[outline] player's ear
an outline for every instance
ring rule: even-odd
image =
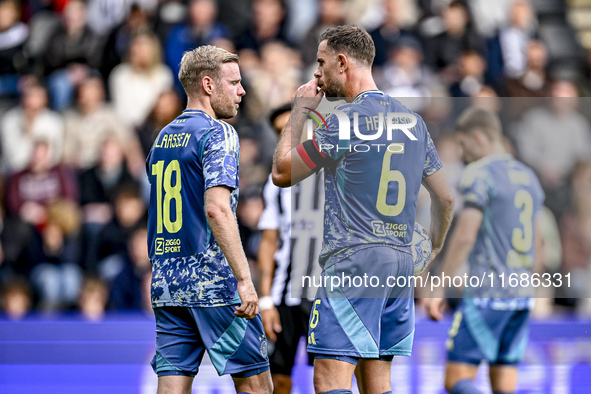
[[[347,56],[347,55],[341,53],[341,54],[338,55],[337,60],[337,64],[339,69],[339,73],[341,73],[345,72],[349,65],[349,60]]]
[[[205,94],[211,95],[214,89],[214,82],[212,78],[208,76],[206,76],[201,80],[203,90],[207,93]]]

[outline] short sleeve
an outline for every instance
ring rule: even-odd
[[[333,162],[344,153],[345,149],[339,149],[339,132],[338,119],[336,115],[328,115],[326,121],[322,116],[318,117],[317,113],[313,113],[319,125],[315,128],[312,139],[306,141],[296,147],[297,152],[308,167],[316,172],[325,166]]]
[[[487,181],[487,174],[485,169],[481,167],[468,166],[463,175],[460,185],[465,208],[466,207],[472,207],[482,211],[488,207],[490,200],[490,187]]]
[[[423,178],[424,178],[433,174],[439,170],[443,167],[430,134],[426,131],[427,140],[427,144],[426,155],[423,172]]]
[[[223,122],[219,122],[212,128],[207,139],[204,144],[203,149],[202,161],[205,189],[217,186],[227,186],[233,189],[238,187],[238,182],[239,170],[238,166],[239,158],[239,145],[237,133],[233,127]]]
[[[264,188],[263,193],[264,209],[259,220],[258,225],[258,230],[276,230],[280,228],[279,217],[279,208],[278,204],[280,189],[272,183],[271,177],[269,179]]]
[[[314,142],[321,154],[336,161],[342,155],[346,149],[339,149],[344,147],[338,145],[348,141],[339,141],[339,125],[337,116],[333,114],[327,117],[325,124],[322,124],[315,129],[314,134]]]

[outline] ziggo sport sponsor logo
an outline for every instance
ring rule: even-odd
[[[181,239],[173,239],[155,238],[155,254],[160,255],[168,253],[179,253],[181,248]]]

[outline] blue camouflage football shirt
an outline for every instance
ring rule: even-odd
[[[352,102],[335,108],[349,117],[350,127],[349,139],[340,139],[339,119],[334,113],[327,117],[326,123],[315,129],[313,141],[300,145],[297,152],[311,169],[325,167],[325,198],[323,246],[320,256],[320,263],[325,269],[361,249],[373,245],[387,245],[409,253],[416,213],[417,199],[422,180],[440,169],[442,165],[423,120],[396,100],[379,91],[367,91],[358,95]],[[408,134],[397,128],[388,135],[386,124],[389,114],[400,114],[400,123],[410,124],[409,118],[414,120],[414,126],[407,128]],[[382,119],[382,132],[379,136],[380,120]],[[399,121],[393,117],[392,124]],[[358,127],[355,134],[355,123]]]
[[[211,232],[204,210],[204,194],[206,189],[217,186],[225,186],[231,189],[230,205],[235,213],[238,199],[239,145],[237,132],[231,125],[215,119],[200,110],[186,110],[160,132],[147,158],[147,172],[151,185],[148,224],[148,247],[153,269],[151,291],[153,307],[174,306],[218,306],[241,303],[237,293],[237,281],[224,255]]]
[[[509,282],[511,277],[521,279],[524,274],[528,279],[534,264],[535,238],[535,220],[542,207],[545,195],[535,174],[530,168],[515,159],[509,153],[489,155],[466,166],[461,183],[461,190],[465,206],[482,210],[483,220],[474,246],[469,256],[470,277],[478,277],[481,281],[480,285],[466,288],[465,297],[473,297],[476,304],[502,310],[525,309],[530,308],[534,288],[518,281]]]

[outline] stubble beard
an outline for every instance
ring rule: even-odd
[[[237,114],[237,110],[234,105],[234,101],[229,99],[221,93],[217,93],[212,96],[211,104],[212,108],[218,119],[229,119],[235,117]]]
[[[339,97],[343,97],[342,88],[340,85],[339,81],[331,77],[327,77],[323,86],[322,85],[322,89],[324,92],[326,97],[332,97],[330,98]]]

